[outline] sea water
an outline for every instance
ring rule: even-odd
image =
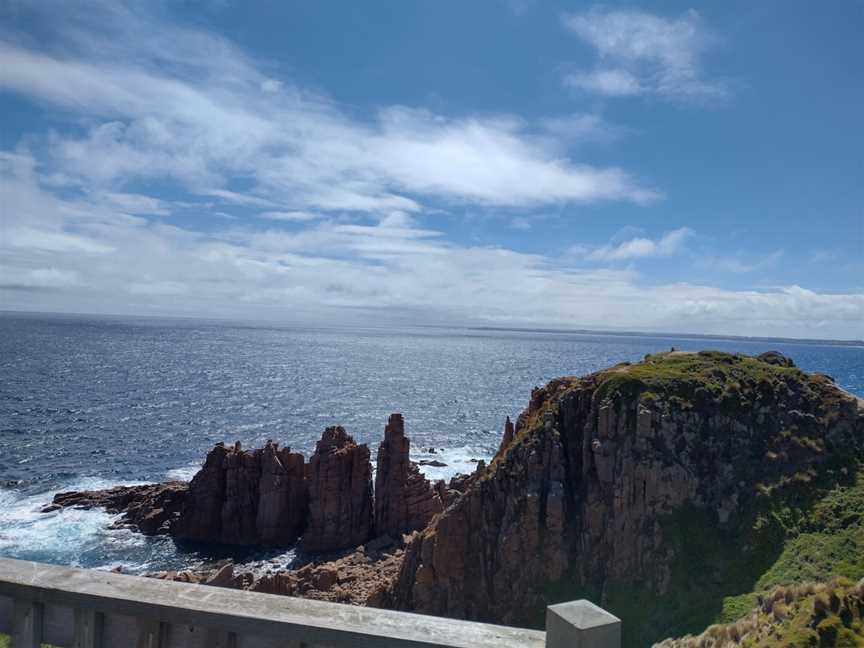
[[[213,557],[196,549],[177,546],[169,537],[147,538],[127,530],[110,529],[113,517],[102,511],[65,510],[47,514],[38,512],[57,492],[190,477],[217,440],[258,448],[269,438],[309,455],[325,426],[342,424],[358,442],[371,445],[373,459],[389,413],[403,412],[414,459],[436,459],[448,465],[422,468],[433,480],[472,470],[477,459],[489,459],[497,447],[506,415],[514,418],[527,403],[532,388],[560,375],[580,375],[623,361],[639,361],[645,354],[669,349],[690,350],[713,349],[754,354],[773,349],[788,355],[804,370],[827,372],[844,388],[864,397],[864,347],[778,341],[420,327],[347,329],[172,319],[0,314],[0,556],[135,572],[192,566]]]

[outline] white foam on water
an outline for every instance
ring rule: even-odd
[[[33,495],[25,495],[10,489],[0,489],[0,556],[75,565],[81,565],[83,555],[89,552],[99,553],[100,549],[113,542],[121,531],[109,529],[110,525],[118,516],[110,514],[101,509],[81,509],[69,508],[42,514],[41,508],[50,503],[57,492],[73,490],[91,490],[107,488],[118,484],[98,479],[88,479],[80,481],[60,490]],[[140,538],[130,537],[122,540],[129,549],[142,543]]]
[[[476,469],[477,461],[482,459],[488,464],[493,455],[488,449],[470,445],[464,445],[459,447],[449,448],[436,448],[434,453],[428,451],[428,448],[419,448],[411,453],[411,459],[418,463],[422,460],[443,462],[446,466],[419,465],[419,469],[429,480],[434,481],[441,479],[447,481],[456,474],[470,474]]]
[[[165,474],[165,479],[170,480],[191,481],[192,478],[202,467],[201,463],[196,463],[185,466],[169,470]]]

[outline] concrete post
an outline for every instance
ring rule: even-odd
[[[73,642],[73,648],[104,648],[103,636],[104,634],[104,614],[88,609],[75,608],[73,612],[74,625],[73,628],[74,637]]]
[[[589,601],[585,599],[553,605],[547,607],[546,620],[546,648],[621,648],[621,621],[617,618]]]
[[[24,600],[15,600],[14,605],[13,630],[12,647],[17,648],[39,648],[42,642],[43,634],[44,607],[41,603]]]

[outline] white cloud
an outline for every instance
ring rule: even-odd
[[[704,79],[702,71],[702,60],[704,53],[718,43],[718,38],[704,26],[701,16],[693,9],[676,18],[666,18],[643,11],[631,10],[609,10],[596,7],[588,12],[564,16],[564,25],[583,41],[595,49],[598,57],[598,66],[594,70],[567,74],[563,80],[568,86],[609,96],[626,96],[644,94],[655,94],[672,98],[701,99],[720,99],[728,93],[724,82]]]
[[[776,250],[762,257],[752,258],[746,258],[742,256],[703,256],[700,262],[704,267],[709,268],[713,271],[719,271],[737,274],[741,274],[752,273],[775,265],[779,262],[783,255],[783,250]]]
[[[258,65],[224,40],[206,33],[159,23],[123,5],[100,4],[90,15],[71,7],[69,22],[47,20],[51,45],[39,52],[9,41],[0,43],[0,87],[83,115],[91,125],[76,134],[55,134],[49,144],[54,173],[118,193],[134,180],[172,180],[194,193],[242,204],[255,204],[273,211],[340,210],[379,211],[415,211],[430,200],[517,208],[548,204],[626,201],[642,204],[659,198],[659,192],[638,182],[626,170],[584,164],[563,154],[559,144],[544,136],[544,124],[529,124],[515,117],[482,115],[446,117],[422,110],[390,105],[366,119],[347,114],[333,102],[261,73]],[[603,125],[584,119],[570,136],[592,137]],[[27,9],[38,14],[47,12],[36,5]]]
[[[29,227],[16,227],[4,232],[5,245],[16,248],[26,248],[34,250],[53,252],[75,252],[89,254],[102,254],[113,251],[112,247],[93,241],[79,235],[62,232],[52,232]]]
[[[0,300],[4,308],[296,319],[400,318],[523,325],[590,326],[614,324],[620,327],[751,334],[854,336],[864,315],[864,294],[819,294],[797,286],[751,290],[731,290],[687,283],[655,285],[631,269],[578,266],[571,257],[524,253],[501,247],[455,243],[434,222],[429,202],[456,202],[504,209],[621,200],[642,204],[659,196],[622,169],[579,164],[569,145],[609,135],[608,125],[591,116],[569,115],[529,124],[513,116],[445,116],[394,105],[365,118],[345,112],[333,102],[272,78],[227,42],[202,32],[158,24],[139,14],[147,5],[68,5],[44,39],[49,49],[37,52],[12,41],[0,47],[0,87],[68,111],[68,123],[50,139],[28,138],[29,149],[0,153],[0,193],[3,197],[3,234],[0,238]],[[684,250],[689,230],[681,228],[654,239],[630,233],[599,248],[583,249],[599,263],[673,254]],[[182,204],[144,190],[164,181],[182,195]],[[537,216],[497,209],[515,227],[529,226]],[[222,204],[247,217],[213,223]],[[165,216],[199,210],[200,223]],[[35,2],[25,10],[50,13],[54,10]],[[290,229],[275,222],[294,221]]]
[[[628,96],[640,94],[645,90],[638,78],[626,70],[616,69],[600,69],[585,73],[572,73],[566,75],[564,81],[567,86],[609,96]]]
[[[315,220],[319,218],[319,216],[310,212],[298,211],[265,211],[257,215],[260,217],[266,219],[275,221],[296,222],[305,222]]]
[[[762,290],[730,290],[688,283],[651,285],[633,270],[575,267],[571,259],[524,253],[498,247],[462,245],[448,241],[438,229],[420,227],[414,215],[396,212],[371,225],[323,220],[303,222],[297,231],[253,229],[238,223],[228,230],[206,232],[125,216],[110,202],[89,194],[83,201],[61,198],[31,173],[32,165],[18,156],[16,170],[5,178],[10,214],[19,213],[19,204],[41,207],[28,215],[28,226],[37,231],[83,236],[109,251],[91,255],[68,249],[48,253],[37,248],[13,247],[1,236],[0,298],[5,308],[214,316],[352,321],[371,316],[382,322],[405,318],[433,321],[576,327],[606,325],[641,329],[837,337],[858,337],[864,308],[863,294],[821,294],[794,285]],[[665,254],[681,249],[688,236],[682,228],[655,239],[633,236],[609,246],[608,255]],[[631,243],[642,238],[651,244]]]
[[[636,237],[594,248],[582,245],[571,248],[570,253],[590,261],[605,262],[623,261],[647,257],[668,256],[682,251],[684,244],[693,234],[692,230],[686,227],[682,227],[668,232],[658,239],[654,240],[642,237]]]
[[[73,271],[61,270],[52,267],[42,268],[24,269],[0,265],[0,291],[5,290],[23,291],[32,290],[58,289],[79,286],[81,282],[77,273]]]

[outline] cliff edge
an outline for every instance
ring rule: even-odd
[[[586,596],[624,620],[625,644],[640,647],[674,634],[697,632],[724,615],[743,614],[755,600],[754,587],[786,554],[791,542],[807,530],[818,503],[838,489],[854,487],[864,440],[864,414],[857,399],[835,386],[829,376],[800,372],[788,358],[776,353],[753,357],[715,352],[672,352],[648,356],[637,364],[626,363],[580,378],[560,378],[532,392],[529,407],[518,417],[513,438],[464,494],[410,540],[398,575],[383,600],[387,606],[417,612],[519,625],[542,625],[543,609],[550,603]]]

